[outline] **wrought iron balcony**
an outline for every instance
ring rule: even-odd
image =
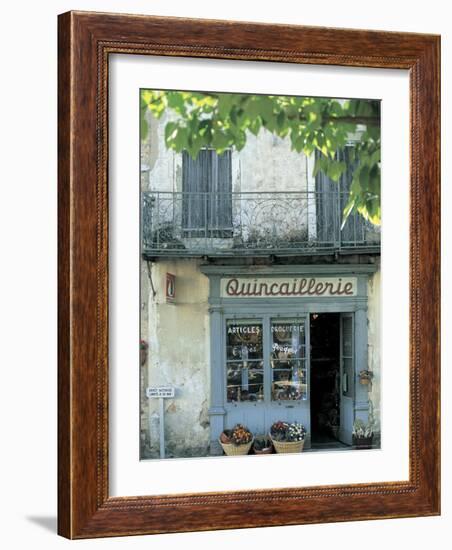
[[[358,214],[350,216],[342,228],[342,212],[347,200],[347,194],[334,190],[330,192],[241,192],[221,193],[147,192],[142,194],[142,252],[145,257],[168,256],[298,255],[303,254],[309,255],[335,253],[378,253],[380,249],[380,228],[367,222]]]

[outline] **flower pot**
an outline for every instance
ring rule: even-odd
[[[259,450],[254,448],[254,450],[253,448],[254,454],[259,455],[272,454],[273,450],[273,447],[271,446]]]
[[[264,435],[257,435],[254,437],[253,450],[254,454],[272,454],[273,448],[272,442],[270,438]]]
[[[365,385],[369,385],[371,381],[371,379],[369,378],[360,378],[360,384]]]
[[[224,452],[228,456],[232,456],[247,455],[252,447],[254,440],[254,438],[248,443],[237,445],[233,443],[223,443],[219,438],[219,442]]]
[[[372,448],[373,436],[357,438],[353,435],[353,446],[357,449],[370,449]]]
[[[272,442],[275,449],[278,454],[289,453],[298,453],[302,452],[304,445],[304,440],[300,441],[294,441],[290,442],[284,441],[277,441],[272,438]]]

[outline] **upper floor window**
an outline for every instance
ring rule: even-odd
[[[182,226],[186,236],[204,236],[224,238],[232,235],[232,184],[231,151],[227,150],[219,156],[214,149],[202,149],[194,160],[185,150],[182,155]]]
[[[355,245],[360,242],[365,242],[367,238],[367,228],[364,218],[357,212],[351,213],[342,228],[342,221],[343,211],[348,201],[354,170],[357,164],[352,154],[353,146],[349,145],[337,152],[335,160],[345,162],[346,168],[338,181],[334,181],[320,171],[316,175],[315,181],[316,191],[316,209],[317,239],[320,243],[327,244],[339,242],[343,245]],[[322,153],[316,150],[315,159],[321,157]]]

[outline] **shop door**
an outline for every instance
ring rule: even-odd
[[[352,313],[342,313],[340,320],[340,370],[341,386],[340,409],[340,419],[339,440],[348,445],[352,445],[352,433],[354,418],[354,354],[354,318]]]

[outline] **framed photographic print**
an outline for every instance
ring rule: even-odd
[[[81,12],[69,12],[59,17],[59,534],[74,538],[296,524],[439,514],[439,36]]]

